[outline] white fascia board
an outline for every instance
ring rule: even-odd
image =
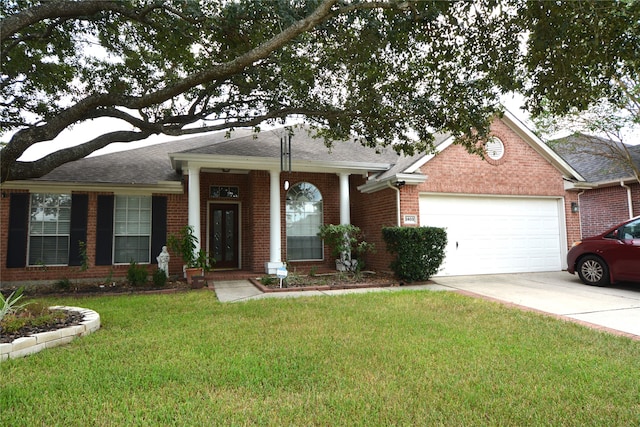
[[[628,185],[632,184],[636,184],[639,182],[633,177],[628,177],[626,178],[609,180],[605,181],[593,182],[589,183],[583,182],[573,182],[571,187],[568,189],[575,189],[584,190],[620,186],[621,184]],[[568,186],[565,182],[565,188]]]
[[[227,169],[250,170],[271,170],[280,169],[281,164],[280,159],[253,157],[229,156],[206,156],[200,155],[189,154],[185,155],[170,155],[173,168],[180,166],[183,172],[190,167],[197,167],[201,169],[218,169],[222,168]],[[340,173],[349,173],[358,174],[370,171],[384,171],[390,168],[392,164],[386,163],[352,162],[334,161],[322,161],[318,162],[305,160],[296,160],[293,158],[291,166],[292,171],[299,172]]]
[[[406,174],[400,173],[381,180],[372,180],[357,187],[360,192],[369,194],[385,189],[389,188],[389,183],[392,184],[399,181],[404,181],[406,185],[419,185],[426,181],[427,176],[420,174]]]
[[[585,182],[579,182],[567,180],[565,180],[564,183],[564,190],[567,191],[580,191],[587,190],[595,188],[594,184],[590,184]]]
[[[72,192],[101,192],[118,194],[137,195],[149,195],[153,193],[172,194],[183,194],[184,190],[181,182],[171,181],[160,181],[156,184],[140,184],[98,183],[59,182],[51,181],[14,181],[3,183],[2,189],[26,190],[33,192],[38,192],[59,193],[64,194]]]
[[[536,135],[524,124],[510,112],[506,108],[502,119],[509,127],[517,133],[535,150],[566,176],[581,181],[587,181],[563,159]]]
[[[436,147],[437,152],[433,154],[429,154],[424,156],[419,159],[406,169],[402,172],[409,173],[414,173],[421,167],[445,149],[452,145],[454,141],[454,137],[450,136],[444,141]]]

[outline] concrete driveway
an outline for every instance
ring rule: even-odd
[[[479,295],[558,315],[632,335],[640,338],[640,284],[623,284],[602,288],[584,285],[577,276],[573,276],[566,272],[536,273],[444,277],[433,277],[433,281],[444,290],[451,289],[468,292]]]

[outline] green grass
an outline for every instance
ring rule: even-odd
[[[261,300],[238,304],[219,304],[212,292],[200,291],[185,294],[47,300],[53,304],[66,304],[90,308],[101,314],[102,329],[69,345],[47,350],[31,357],[0,363],[0,425],[12,426],[215,425],[640,425],[640,343],[541,315],[451,293],[419,292],[375,293],[329,297]]]

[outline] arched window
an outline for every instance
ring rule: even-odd
[[[322,241],[317,234],[323,222],[323,204],[321,192],[313,184],[302,182],[291,187],[287,192],[286,205],[287,260],[319,260],[323,258],[323,250]]]

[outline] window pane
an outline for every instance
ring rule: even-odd
[[[29,246],[30,246],[29,255],[29,265],[66,265],[68,261],[68,256],[69,236],[31,236]]]
[[[71,207],[71,196],[64,194],[31,193],[29,241],[29,250],[28,259],[29,265],[66,265],[68,261]]]
[[[151,198],[143,196],[116,196],[115,218],[114,231],[115,236],[114,253],[114,263],[129,263],[132,261],[143,263],[148,263],[150,259],[151,211]]]
[[[322,197],[318,189],[312,184],[303,182],[295,185],[287,192],[286,214],[287,252],[287,258],[291,260],[300,260],[323,259],[322,246],[322,240],[317,236],[320,226],[323,222],[322,211],[323,213],[323,206]]]
[[[129,263],[133,261],[140,263],[148,263],[150,259],[150,251],[149,246],[150,242],[150,238],[146,236],[120,236],[115,238],[115,256],[114,261],[117,263]]]

